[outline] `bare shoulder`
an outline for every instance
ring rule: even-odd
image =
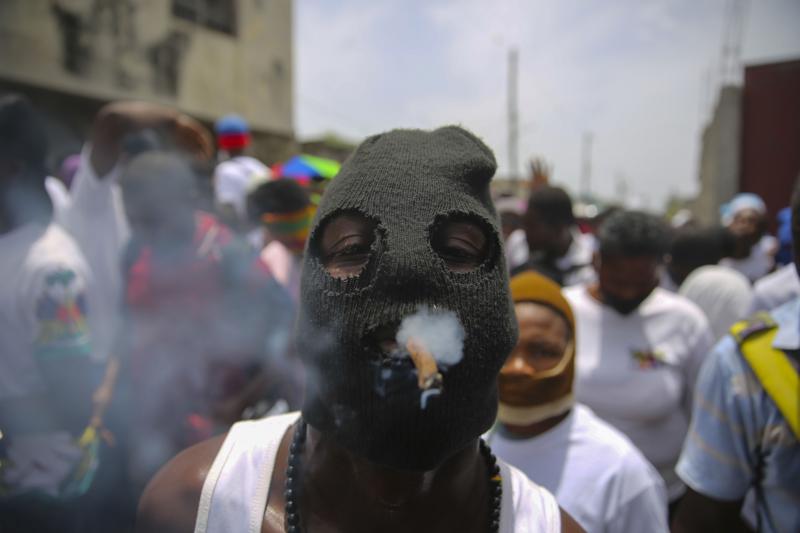
[[[562,533],[585,533],[584,529],[570,516],[567,512],[560,508],[561,521],[562,525]]]
[[[204,482],[216,456],[224,441],[226,435],[220,435],[184,450],[167,463],[153,478],[147,486],[140,500],[137,515],[136,533],[158,532],[163,533],[193,533],[200,497]]]

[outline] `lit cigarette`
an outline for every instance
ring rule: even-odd
[[[438,370],[437,363],[433,356],[420,342],[413,338],[407,341],[406,347],[418,373],[418,387],[423,390],[427,390],[434,386],[441,386],[442,377]]]

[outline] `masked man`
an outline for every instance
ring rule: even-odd
[[[497,460],[479,438],[494,422],[497,402],[496,376],[517,338],[496,214],[490,199],[489,182],[497,167],[492,153],[480,140],[456,126],[431,131],[398,130],[368,138],[353,154],[326,192],[312,225],[301,282],[301,306],[297,341],[308,375],[303,413],[237,424],[223,440],[209,441],[181,454],[154,479],[140,505],[139,531],[308,531],[389,532],[426,531],[501,532],[580,530],[548,492],[532,483],[518,471]],[[422,327],[405,343],[400,334],[409,323]],[[444,319],[449,331],[437,326],[431,339],[421,330]],[[446,345],[435,341],[450,337]]]
[[[487,440],[499,457],[516,466],[555,495],[559,503],[589,532],[667,532],[667,501],[664,483],[656,471],[626,437],[598,418],[585,406],[575,404],[572,389],[574,370],[574,339],[575,323],[572,311],[557,284],[534,272],[526,272],[513,277],[510,284],[520,331],[519,342],[501,370],[499,378],[500,401],[497,424]]]
[[[608,218],[599,230],[599,250],[594,259],[598,277],[597,283],[566,289],[564,293],[575,314],[577,328],[576,387],[577,399],[631,439],[664,478],[671,503],[679,499],[684,489],[674,470],[688,426],[692,389],[699,366],[713,342],[710,326],[702,311],[688,300],[658,287],[661,262],[666,246],[666,229],[661,221],[650,215],[633,211],[620,211]]]

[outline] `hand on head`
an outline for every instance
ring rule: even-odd
[[[200,123],[188,116],[174,109],[147,102],[137,101],[116,101],[105,106],[97,113],[92,129],[92,146],[91,163],[98,177],[105,177],[119,161],[122,151],[123,139],[132,133],[146,129],[151,129],[163,132],[170,137],[177,147],[200,160],[210,159],[213,154],[213,145],[210,134]]]

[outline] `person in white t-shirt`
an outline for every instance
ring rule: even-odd
[[[486,439],[499,457],[521,469],[526,475],[552,492],[561,506],[589,533],[668,532],[666,490],[662,478],[626,437],[594,415],[586,406],[575,404],[572,389],[574,370],[574,339],[575,323],[570,306],[555,283],[535,272],[524,272],[511,279],[510,286],[520,330],[520,340],[501,370],[498,383],[500,400],[498,422]]]
[[[14,94],[0,100],[0,531],[73,531],[71,524],[47,516],[56,506],[49,506],[46,497],[62,497],[83,454],[75,441],[90,420],[94,385],[91,358],[91,341],[87,324],[88,310],[85,297],[90,281],[90,273],[75,243],[61,228],[52,223],[53,207],[45,188],[46,173],[44,163],[47,150],[43,123],[26,99]]]
[[[720,264],[734,269],[742,273],[753,283],[773,270],[775,263],[775,256],[779,245],[777,239],[767,233],[766,205],[760,197],[751,193],[740,193],[731,202],[723,207],[722,222],[734,236],[735,244],[732,255],[721,260]]]
[[[523,223],[528,254],[514,259],[522,262],[511,266],[512,275],[527,270],[534,270],[552,279],[564,287],[594,281],[595,275],[592,265],[592,259],[595,248],[595,241],[593,235],[581,233],[577,226],[573,212],[571,199],[563,188],[544,186],[533,191],[530,196]],[[513,232],[508,239],[515,242],[519,240],[518,234]]]
[[[714,339],[718,340],[727,333],[732,325],[747,315],[753,301],[753,289],[748,279],[740,273],[730,268],[719,265],[706,265],[697,269],[689,275],[680,287],[679,294],[696,304],[704,313],[708,319]]]
[[[215,131],[222,161],[217,166],[213,178],[215,202],[219,216],[229,227],[238,230],[249,230],[246,203],[247,194],[260,184],[272,178],[271,170],[259,160],[246,154],[251,142],[250,130],[246,120],[236,115],[227,115],[216,121]]]
[[[671,504],[677,501],[685,489],[673,471],[688,427],[692,390],[700,364],[714,341],[707,319],[698,307],[686,299],[658,287],[658,274],[666,244],[666,229],[660,220],[641,212],[619,211],[605,221],[598,232],[599,250],[594,258],[599,280],[593,284],[568,288],[564,293],[571,305],[577,322],[576,397],[599,416],[627,435],[664,478]]]
[[[725,256],[727,249],[733,246],[733,237],[727,229],[720,227],[705,227],[685,226],[674,231],[669,246],[661,273],[660,287],[673,292],[678,292],[682,284],[696,269],[708,265],[716,265]]]

